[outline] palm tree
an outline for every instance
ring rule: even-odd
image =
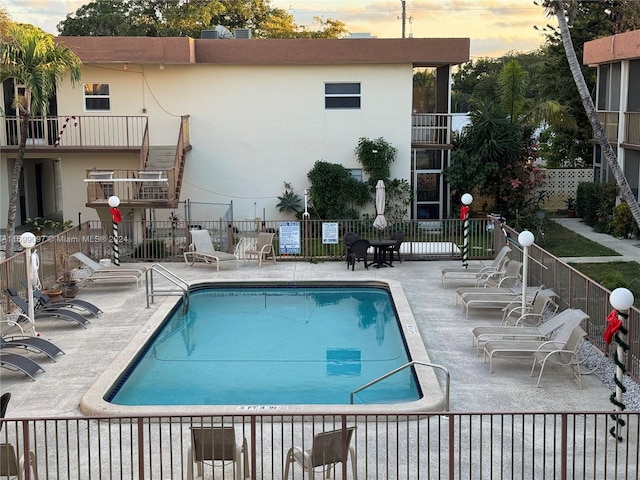
[[[619,188],[620,196],[629,206],[636,223],[640,226],[640,208],[628,182],[617,160],[617,156],[612,147],[606,135],[582,73],[574,48],[569,28],[569,22],[574,18],[579,6],[579,0],[543,0],[542,5],[549,15],[556,15],[563,44],[571,73],[575,82],[587,116],[592,127],[596,141],[600,144],[602,152],[614,177]]]
[[[575,129],[577,126],[575,121],[566,108],[558,102],[554,100],[535,101],[525,96],[527,77],[526,73],[517,60],[513,59],[505,63],[498,77],[498,92],[501,104],[507,113],[512,123],[516,123],[532,131],[544,124],[550,125],[556,128],[565,129]]]
[[[18,151],[14,166],[10,189],[6,231],[7,235],[6,254],[9,258],[13,253],[13,241],[15,233],[15,222],[19,180],[24,160],[29,125],[32,115],[46,115],[50,98],[54,96],[57,85],[69,74],[73,86],[80,80],[81,61],[68,47],[56,44],[52,36],[31,25],[10,24],[6,36],[0,42],[0,82],[12,77],[17,85],[24,85],[24,94],[14,98],[13,106],[18,111],[20,133]]]

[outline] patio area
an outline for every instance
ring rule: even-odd
[[[164,264],[174,273],[187,281],[196,281],[222,279],[273,280],[349,279],[392,280],[401,283],[431,361],[448,369],[451,376],[450,410],[455,412],[576,411],[611,411],[612,407],[609,398],[611,391],[595,375],[584,376],[581,390],[568,368],[555,368],[546,373],[540,388],[535,388],[537,378],[530,375],[531,360],[507,360],[495,362],[494,374],[476,353],[472,339],[471,328],[480,325],[501,323],[497,312],[483,309],[472,310],[467,320],[460,305],[456,305],[455,288],[443,288],[439,272],[446,266],[458,265],[451,261],[412,261],[394,262],[394,267],[365,270],[360,263],[353,272],[341,261],[315,263],[299,262],[266,263],[259,269],[256,261],[242,262],[237,270],[231,266],[222,266],[218,273],[212,265],[175,263]],[[60,320],[39,320],[36,327],[42,336],[58,345],[65,353],[54,362],[34,356],[46,370],[31,381],[23,375],[2,370],[2,390],[12,392],[12,398],[8,412],[8,416],[31,417],[81,415],[79,404],[83,395],[145,324],[150,315],[158,309],[168,309],[179,297],[160,297],[147,309],[144,287],[136,288],[130,283],[121,286],[105,283],[82,287],[78,297],[93,302],[105,311],[85,329]]]

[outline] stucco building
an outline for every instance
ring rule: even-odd
[[[108,217],[107,199],[111,194],[120,197],[122,214],[137,218],[156,208],[177,208],[187,199],[200,202],[233,203],[233,217],[239,220],[265,215],[270,219],[282,218],[276,207],[286,181],[300,195],[309,186],[307,174],[317,160],[341,164],[360,176],[362,168],[353,152],[360,138],[383,138],[399,150],[390,175],[411,182],[415,198],[410,215],[414,219],[442,218],[448,214],[448,188],[441,173],[449,161],[451,142],[450,88],[452,67],[469,60],[469,39],[240,39],[117,37],[58,37],[56,41],[70,47],[83,61],[81,82],[74,87],[67,81],[60,85],[47,118],[35,118],[30,127],[18,208],[18,226],[28,217],[55,216],[75,222]],[[21,87],[8,79],[2,86],[4,103],[0,139],[0,224],[6,224],[9,185],[19,138],[18,123],[10,102]],[[429,87],[414,88],[414,73],[427,69],[434,81]]]
[[[612,36],[601,38],[584,44],[584,63],[598,69],[595,103],[599,117],[620,164],[637,199],[640,182],[640,31],[636,30]],[[594,159],[595,179],[602,181],[613,181],[613,177],[607,166],[599,144],[594,143]]]

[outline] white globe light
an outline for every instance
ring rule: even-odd
[[[473,198],[471,194],[467,193],[466,193],[462,195],[461,200],[464,205],[469,205],[473,202]]]
[[[518,241],[522,246],[527,247],[532,246],[535,240],[534,234],[527,230],[525,230],[520,233],[518,237]]]
[[[109,207],[116,208],[118,207],[120,203],[120,199],[116,196],[110,196],[108,200]]]
[[[634,297],[633,293],[629,290],[625,288],[618,288],[613,290],[611,294],[609,299],[610,303],[616,310],[620,311],[624,311],[629,309],[633,305],[634,301]]]
[[[20,240],[20,245],[24,248],[32,248],[36,245],[37,241],[37,240],[36,236],[32,233],[30,232],[26,232],[21,235],[19,242]]]

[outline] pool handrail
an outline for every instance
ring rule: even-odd
[[[450,380],[450,373],[444,366],[427,362],[414,360],[392,370],[369,382],[354,390],[350,394],[350,404],[353,404],[355,394],[405,369],[414,365],[421,365],[443,370],[446,376],[445,389],[445,399],[444,412],[449,410]]]
[[[162,296],[181,295],[183,298],[183,311],[186,313],[189,307],[189,295],[190,287],[189,283],[162,265],[157,263],[151,265],[145,272],[146,296],[147,308],[149,308],[154,296]],[[155,289],[153,279],[153,271],[159,274],[179,288],[181,290],[165,289]]]

